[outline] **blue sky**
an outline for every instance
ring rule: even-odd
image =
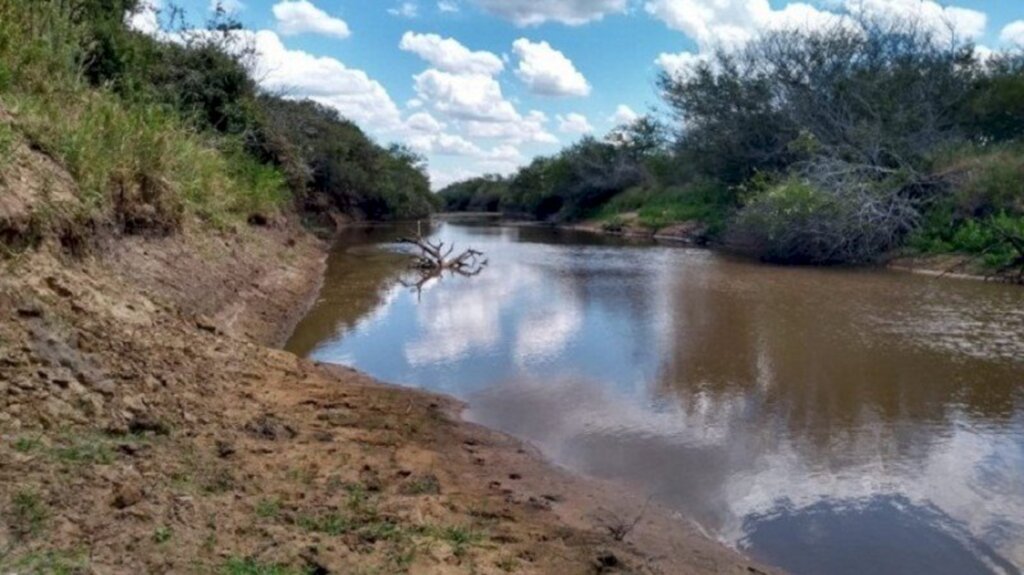
[[[653,83],[661,69],[679,70],[716,46],[738,45],[758,31],[777,26],[823,26],[839,11],[853,9],[880,14],[912,14],[937,26],[950,21],[958,32],[986,48],[997,50],[1024,43],[1024,0],[957,0],[952,4],[923,0],[806,0],[802,3],[779,0],[223,0],[253,34],[262,55],[258,73],[266,89],[293,97],[311,97],[338,109],[381,142],[403,142],[427,156],[435,188],[470,175],[510,171],[539,154],[551,153],[589,133],[601,136],[619,122],[660,107]],[[178,0],[193,22],[209,17],[212,0]]]

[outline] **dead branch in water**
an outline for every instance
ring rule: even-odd
[[[445,249],[445,243],[440,241],[433,243],[421,237],[415,238],[399,238],[398,243],[413,245],[420,249],[421,253],[417,258],[417,266],[420,270],[440,272],[448,270],[464,275],[478,275],[488,263],[486,259],[481,259],[484,253],[473,249],[468,249],[453,257],[455,248],[454,243]]]
[[[400,238],[397,243],[417,246],[421,252],[416,258],[414,266],[419,272],[419,277],[414,281],[398,280],[402,285],[417,292],[417,296],[421,297],[424,286],[432,280],[441,277],[445,271],[465,277],[475,276],[481,273],[489,262],[482,258],[483,252],[472,249],[468,249],[453,257],[455,250],[454,243],[446,248],[446,243],[440,241],[433,243],[417,235],[417,238]]]

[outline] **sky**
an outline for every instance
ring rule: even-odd
[[[251,32],[259,55],[255,73],[266,90],[288,97],[313,99],[338,110],[382,144],[394,142],[408,145],[427,159],[434,190],[458,180],[487,173],[509,173],[538,155],[550,154],[588,134],[599,136],[641,114],[663,112],[654,83],[662,70],[678,74],[715,48],[738,46],[761,30],[784,27],[815,27],[829,24],[843,11],[859,11],[880,16],[907,15],[970,39],[985,50],[1003,50],[1024,45],[1024,0],[956,0],[950,3],[925,0],[523,0],[219,0]],[[193,23],[208,19],[218,0],[176,0]],[[131,16],[135,27],[156,32],[152,11]],[[149,0],[158,11],[170,0]]]

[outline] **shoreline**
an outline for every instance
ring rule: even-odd
[[[645,507],[644,499],[619,485],[577,475],[546,461],[532,445],[461,419],[463,404],[453,399],[374,380],[351,369],[311,362],[268,346],[282,341],[318,294],[328,247],[292,223],[223,234],[193,229],[165,239],[115,238],[84,260],[70,259],[52,245],[6,263],[0,286],[0,472],[0,507],[32,525],[0,520],[0,568],[32,570],[44,562],[96,573],[169,572],[223,573],[233,565],[273,566],[285,573],[321,568],[332,574],[372,570],[417,573],[773,573],[700,532],[696,526],[654,508],[623,538],[612,534]]]
[[[875,265],[862,266],[902,273],[920,275],[940,279],[949,279],[1013,285],[1024,285],[1017,279],[1012,276],[987,274],[985,270],[970,257],[959,254],[913,255],[896,254]],[[689,232],[695,228],[685,225],[671,226],[671,233],[630,228],[624,231],[612,231],[603,229],[598,225],[591,223],[558,224],[530,221],[507,220],[502,222],[507,225],[529,227],[543,227],[587,233],[630,240],[643,240],[683,247],[700,248],[715,251],[728,251],[716,245],[709,245],[701,239],[693,237]],[[751,259],[749,261],[765,265],[774,265]],[[443,219],[449,219],[443,213]]]

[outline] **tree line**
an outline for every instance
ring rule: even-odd
[[[961,251],[976,254],[995,267],[1022,264],[1024,225],[1024,55],[1020,50],[987,55],[955,36],[911,20],[875,20],[850,16],[824,30],[769,30],[738,50],[719,50],[685,72],[660,75],[657,86],[671,114],[665,119],[644,117],[600,139],[589,137],[551,157],[539,158],[509,177],[490,176],[457,183],[440,192],[447,210],[494,209],[544,220],[563,221],[594,218],[619,227],[625,214],[654,229],[679,221],[703,221],[711,239],[771,261],[798,263],[870,262],[903,247],[925,252]]]

